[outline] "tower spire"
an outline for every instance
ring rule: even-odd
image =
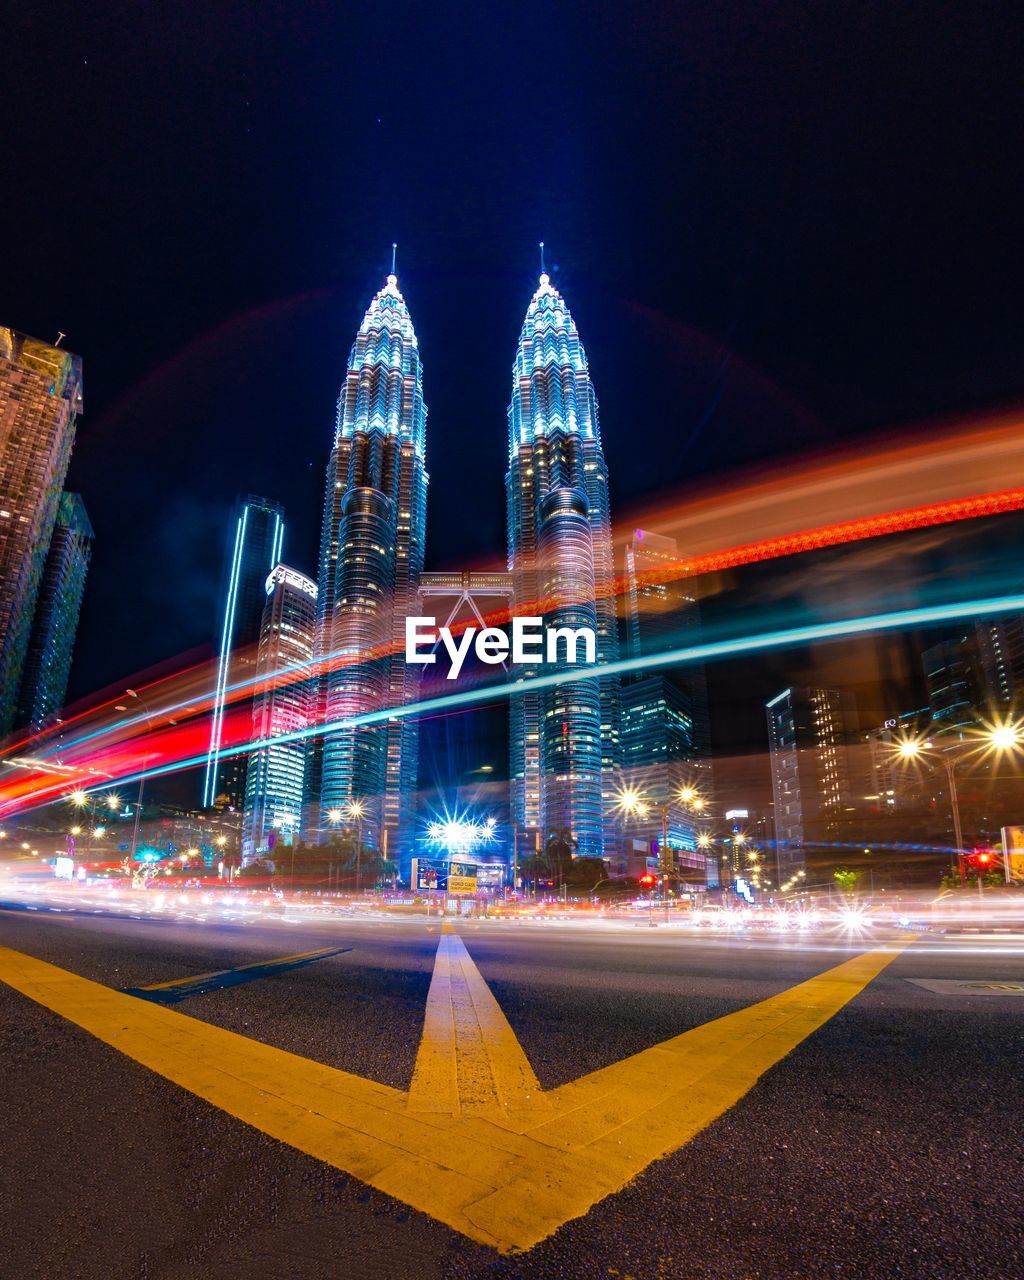
[[[396,262],[397,242],[392,242],[392,253],[391,274],[396,276]]]
[[[546,274],[545,259],[545,244],[542,240],[539,244],[540,254],[540,261],[541,273],[542,275]]]

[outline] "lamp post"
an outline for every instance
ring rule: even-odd
[[[1018,750],[1024,742],[1024,735],[1019,724],[1007,721],[983,726],[970,737],[951,736],[944,738],[938,734],[934,740],[921,737],[904,737],[895,744],[896,755],[902,760],[927,759],[930,754],[938,757],[946,776],[953,828],[957,866],[961,887],[966,887],[965,853],[955,769],[958,763],[972,752],[994,753],[1000,754]],[[979,892],[981,889],[981,873],[979,869]]]
[[[332,841],[328,872],[328,893],[333,892],[334,882],[335,852]],[[326,814],[327,818],[332,827],[336,827],[342,821],[343,813],[342,808],[330,808]],[[293,845],[292,868],[294,873],[294,847]]]
[[[366,810],[364,802],[360,800],[353,800],[347,805],[345,812],[350,818],[354,818],[356,822],[356,895],[360,894],[361,882],[362,826]]]
[[[121,802],[119,795],[112,792],[102,797],[98,793],[81,790],[76,790],[67,797],[71,804],[77,808],[86,810],[89,821],[89,838],[87,848],[87,854],[91,857],[94,851],[93,844],[93,838],[100,838],[105,832],[105,827],[97,823],[97,811],[101,798],[104,805],[114,813],[120,808]]]
[[[145,782],[145,773],[151,754],[148,750],[144,755],[142,770],[140,774],[130,851],[130,859],[134,860],[137,849]],[[146,699],[135,690],[127,687],[124,696],[138,701],[146,721],[146,728],[147,734],[152,732],[153,724],[153,714]],[[123,713],[129,709],[127,703],[120,703],[115,705],[114,709]],[[171,718],[168,723],[173,725],[178,722]]]
[[[667,922],[669,918],[669,898],[671,882],[676,873],[672,851],[668,837],[668,815],[671,801],[648,802],[634,787],[626,787],[618,794],[616,807],[623,816],[645,819],[652,808],[660,812],[662,837],[659,852],[659,868],[665,917]],[[705,801],[695,786],[684,784],[676,794],[678,802],[688,807],[696,814],[702,813],[705,807]],[[702,845],[699,837],[698,846]]]

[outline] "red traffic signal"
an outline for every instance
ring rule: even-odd
[[[977,854],[977,860],[979,864],[988,864],[991,860],[991,853],[982,851]]]
[[[643,886],[648,888],[653,886],[656,882],[656,876],[652,873],[648,872],[640,876],[639,883]]]

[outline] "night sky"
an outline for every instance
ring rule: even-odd
[[[5,107],[0,221],[2,322],[52,341],[60,329],[85,362],[85,407],[68,485],[82,492],[98,535],[70,692],[78,697],[188,651],[199,657],[214,633],[229,508],[235,496],[261,492],[286,504],[288,562],[313,572],[337,389],[354,331],[398,241],[398,273],[421,343],[428,408],[428,568],[500,562],[504,553],[505,411],[518,328],[536,281],[540,238],[589,351],[610,471],[613,512],[621,515],[701,478],[918,421],[1016,403],[1024,390],[1021,294],[1022,16],[1015,4],[713,3],[610,5],[45,4],[7,6],[0,57]]]

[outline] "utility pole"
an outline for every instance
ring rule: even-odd
[[[665,919],[667,924],[669,919],[669,888],[672,871],[672,858],[668,840],[668,802],[663,802],[660,806],[662,825],[661,863],[663,878],[663,896]]]
[[[941,758],[946,774],[953,822],[958,872],[961,887],[966,886],[966,871],[964,863],[964,852],[958,796],[955,774],[955,768],[956,760],[948,750],[942,753]]]

